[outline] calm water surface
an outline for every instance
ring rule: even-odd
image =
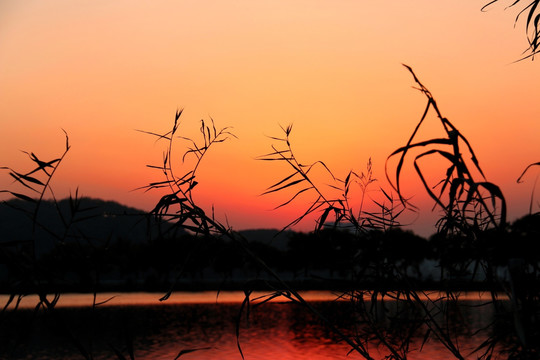
[[[113,298],[105,304],[92,309],[92,295],[70,294],[63,295],[54,314],[36,316],[32,308],[36,303],[36,298],[25,298],[21,305],[22,309],[15,311],[8,310],[0,320],[0,359],[84,359],[84,352],[93,359],[118,359],[118,353],[128,359],[131,347],[136,359],[174,359],[181,353],[180,360],[199,359],[240,360],[241,356],[237,344],[236,332],[243,292],[204,293],[175,293],[166,301],[158,301],[161,294],[138,293],[128,294],[99,294],[97,302]],[[250,308],[249,319],[243,311],[239,324],[239,341],[246,360],[289,359],[363,359],[357,353],[349,353],[350,347],[326,329],[317,318],[305,310],[302,306],[288,302],[273,302]],[[307,292],[302,294],[332,321],[346,329],[348,325],[354,324],[346,301],[333,302],[335,295],[328,292]],[[472,305],[461,313],[477,326],[488,323],[492,315],[487,307],[473,307],[481,300],[476,293],[465,302]],[[420,352],[416,351],[409,355],[409,359],[421,359],[440,360],[452,358],[446,350],[434,343],[427,343]],[[462,334],[460,341],[462,348],[471,350],[482,342],[485,337]],[[415,339],[412,344],[413,349],[421,347],[422,339]],[[0,296],[2,307],[8,298]]]

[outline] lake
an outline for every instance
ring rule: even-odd
[[[200,359],[241,360],[236,334],[238,323],[239,341],[246,360],[280,359],[284,360],[293,359],[363,359],[358,353],[350,352],[350,347],[320,322],[318,317],[312,314],[299,304],[292,303],[284,299],[250,307],[250,317],[246,317],[245,310],[239,318],[244,292],[201,292],[197,293],[174,293],[166,302],[157,300],[164,294],[140,293],[116,294],[98,294],[97,301],[109,301],[92,309],[92,294],[66,294],[61,297],[53,314],[35,313],[32,309],[37,302],[36,298],[24,298],[18,310],[7,309],[0,319],[0,358],[5,359],[84,359],[83,353],[95,360],[129,358],[130,347],[136,359],[176,359]],[[314,307],[346,332],[351,334],[357,320],[351,315],[349,301],[333,301],[337,296],[331,292],[312,291],[301,293]],[[477,329],[489,323],[493,316],[490,306],[476,306],[488,300],[488,295],[473,293],[464,297],[459,315]],[[408,359],[444,360],[453,358],[446,349],[432,340],[423,345],[422,351],[414,351],[409,354]],[[465,329],[458,339],[462,353],[467,355],[484,340],[487,334],[481,333],[473,335]],[[418,350],[422,345],[422,339],[412,339],[411,348]],[[376,359],[378,355],[376,345],[374,341],[370,349]],[[7,296],[0,296],[2,306],[7,302]],[[252,294],[252,299],[260,294]]]

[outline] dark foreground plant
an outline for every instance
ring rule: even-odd
[[[438,258],[441,271],[438,287],[442,292],[430,293],[419,289],[412,278],[391,259],[358,258],[350,272],[354,279],[364,286],[344,293],[341,297],[352,302],[355,316],[358,320],[352,339],[364,349],[374,342],[379,343],[379,350],[385,349],[387,359],[406,359],[411,349],[411,338],[420,337],[426,341],[436,341],[445,347],[454,358],[466,359],[457,336],[465,331],[487,331],[488,337],[473,353],[481,359],[490,359],[509,341],[518,340],[518,346],[509,346],[510,358],[525,358],[538,351],[533,344],[538,332],[530,325],[538,322],[524,320],[538,317],[538,292],[523,293],[523,280],[527,278],[538,279],[538,261],[525,262],[520,271],[515,271],[514,259],[494,258],[493,253],[501,253],[498,247],[507,246],[509,240],[506,218],[506,201],[499,187],[486,180],[482,169],[469,141],[447,118],[443,117],[432,94],[418,79],[411,68],[404,65],[413,76],[417,89],[428,98],[425,111],[405,146],[400,147],[389,156],[386,165],[387,179],[399,198],[395,202],[388,191],[379,189],[390,202],[390,207],[376,203],[382,210],[377,214],[362,212],[362,204],[359,211],[354,211],[349,204],[349,190],[354,178],[361,181],[363,205],[367,186],[373,183],[370,164],[366,175],[357,176],[352,170],[343,180],[338,179],[323,162],[317,161],[305,166],[294,156],[290,139],[292,126],[283,129],[284,137],[272,137],[280,145],[272,146],[273,152],[263,156],[261,160],[282,162],[288,165],[292,173],[269,187],[264,194],[292,190],[289,200],[279,206],[284,206],[311,192],[313,197],[304,213],[286,227],[293,226],[311,214],[318,213],[315,232],[331,225],[335,228],[352,228],[356,234],[368,233],[360,241],[367,241],[378,234],[377,230],[387,231],[398,225],[397,216],[405,209],[414,208],[404,194],[401,183],[402,171],[408,157],[413,154],[413,166],[426,191],[443,214],[437,223],[438,233],[433,241],[440,241]],[[471,281],[482,277],[493,295],[489,302],[497,315],[496,322],[486,329],[469,329],[467,324],[458,322],[460,310],[460,293],[457,281]],[[446,136],[424,140],[417,140],[417,134],[431,110],[434,112]],[[421,160],[435,156],[448,164],[443,178],[433,183],[429,182]],[[320,186],[311,174],[316,167],[321,167],[328,175],[329,188]],[[513,314],[515,322],[512,327],[502,326],[508,331],[491,333],[508,314]],[[510,298],[510,309],[506,307],[495,290],[506,287],[508,283],[510,287],[506,295]],[[470,255],[455,257],[449,250],[457,245],[464,251],[470,251]],[[372,278],[377,285],[371,289],[365,287],[367,278]],[[398,161],[392,176],[389,163],[396,156]],[[511,273],[509,278],[498,276],[508,268]],[[361,353],[364,357],[369,358],[370,354]],[[470,161],[464,157],[464,153],[469,155]],[[403,207],[395,212],[399,204]],[[391,311],[388,304],[394,304]]]
[[[250,304],[254,301],[263,304],[277,297],[282,297],[302,305],[309,311],[315,314],[354,349],[368,359],[372,359],[363,343],[358,343],[346,335],[321,314],[296,291],[291,287],[271,268],[258,256],[251,249],[245,238],[215,218],[213,207],[211,214],[207,214],[205,210],[198,206],[194,198],[194,190],[197,185],[197,169],[210,148],[216,144],[221,143],[234,136],[227,128],[217,130],[212,119],[210,126],[202,119],[200,130],[202,141],[198,142],[193,139],[177,135],[179,128],[182,111],[177,111],[172,129],[164,134],[159,134],[147,131],[141,131],[156,137],[167,142],[161,165],[147,165],[152,168],[157,169],[163,174],[164,180],[153,182],[142,188],[147,191],[166,188],[170,192],[163,195],[155,207],[150,213],[157,221],[161,228],[160,235],[175,234],[187,230],[199,237],[201,242],[212,236],[223,237],[239,245],[242,249],[256,264],[260,268],[269,275],[273,283],[268,282],[269,294],[260,298],[255,299],[251,297],[253,291],[248,287],[245,291],[245,298],[240,310],[249,309]],[[173,152],[173,146],[176,138],[186,141],[190,144],[184,152],[178,158]],[[186,170],[181,170],[188,156],[195,156],[195,163]],[[175,289],[176,284],[172,283],[171,289],[159,300],[166,301]],[[244,358],[239,340],[239,334],[237,330],[238,347],[240,355]]]
[[[533,213],[534,204],[535,198],[535,189],[538,182],[538,176],[537,176],[532,188],[530,200],[529,210],[529,214],[532,215]],[[518,183],[522,183],[524,177],[528,171],[532,168],[536,166],[540,166],[540,162],[535,162],[537,163],[532,163],[527,166],[517,180]],[[540,212],[540,203],[538,203],[537,206],[539,209],[537,213]]]
[[[20,342],[30,332],[40,319],[45,319],[48,326],[47,331],[58,335],[77,350],[84,359],[94,359],[92,348],[93,338],[83,339],[71,330],[70,319],[66,319],[57,309],[57,305],[67,286],[76,291],[93,292],[91,308],[92,313],[100,306],[106,304],[110,299],[98,302],[97,297],[103,265],[100,261],[108,251],[111,238],[93,238],[84,232],[86,222],[104,214],[92,206],[84,206],[77,189],[66,201],[59,201],[52,183],[57,170],[66,157],[71,147],[68,135],[65,131],[65,147],[60,156],[48,161],[32,152],[26,152],[32,164],[31,171],[23,171],[1,166],[22,190],[0,190],[13,196],[18,201],[3,201],[2,205],[9,207],[29,219],[31,230],[28,235],[27,229],[21,229],[15,238],[0,242],[0,265],[5,266],[9,276],[1,292],[8,290],[10,295],[0,311],[0,330],[3,337],[7,332],[11,335],[2,341],[0,348],[0,357],[9,356],[23,346]],[[25,313],[19,308],[23,298],[36,295],[38,299],[28,321],[17,321],[13,324],[14,314],[19,311]],[[68,272],[78,272],[79,280],[75,285],[65,278]],[[130,359],[134,358],[131,338],[126,338],[125,347]],[[92,318],[91,322],[84,325],[93,333],[99,325]],[[125,359],[121,352],[110,343],[111,349],[119,359]],[[61,254],[60,261],[54,256]]]
[[[69,138],[65,130],[65,148],[61,156],[50,160],[44,160],[33,153],[24,152],[29,156],[34,168],[26,173],[7,167],[0,168],[8,171],[10,175],[18,185],[22,186],[29,194],[17,191],[7,190],[0,190],[0,192],[6,192],[21,200],[20,204],[3,202],[30,219],[32,226],[31,239],[16,239],[12,241],[1,243],[1,262],[6,265],[8,269],[18,269],[14,272],[14,277],[10,278],[10,295],[0,314],[0,326],[8,318],[8,311],[16,311],[23,297],[34,294],[38,296],[38,301],[34,309],[36,315],[40,312],[44,312],[55,319],[56,329],[74,345],[87,360],[92,357],[79,340],[69,330],[64,320],[56,312],[56,306],[62,293],[57,290],[56,281],[59,277],[42,261],[47,250],[42,250],[46,245],[38,242],[44,238],[36,236],[40,232],[49,236],[56,245],[63,245],[69,237],[73,235],[72,230],[76,223],[88,218],[84,216],[77,216],[88,209],[81,208],[77,190],[74,195],[69,197],[69,213],[61,210],[52,185],[52,181],[56,171],[70,150]],[[56,211],[56,215],[63,226],[53,229],[47,221],[51,219],[42,219],[40,212],[46,195],[50,196]],[[20,329],[15,329],[23,333],[33,324],[21,324]],[[13,308],[8,310],[11,304]]]
[[[47,279],[42,277],[46,273],[46,269],[40,269],[38,260],[41,254],[39,253],[40,245],[37,241],[36,232],[41,230],[46,232],[59,242],[63,241],[71,224],[71,220],[75,216],[66,217],[56,205],[57,213],[64,226],[65,231],[60,233],[52,231],[47,224],[42,221],[39,213],[43,200],[47,193],[53,198],[54,204],[58,204],[51,182],[56,171],[70,149],[68,136],[65,132],[65,148],[60,157],[49,160],[42,160],[36,154],[25,152],[35,167],[27,172],[18,171],[8,167],[1,167],[0,169],[8,170],[9,176],[13,178],[14,182],[30,192],[29,196],[20,191],[4,190],[0,191],[11,194],[22,201],[20,205],[13,205],[15,209],[31,219],[32,227],[32,238],[16,240],[2,244],[6,255],[10,249],[24,248],[27,252],[23,258],[26,264],[19,264],[21,271],[17,273],[21,276],[16,280],[24,291],[37,292],[40,299],[38,306],[54,307],[58,295],[55,296],[51,303],[47,298]],[[72,216],[77,210],[77,195],[69,200],[72,205]],[[11,294],[10,301],[15,298],[15,294]],[[9,256],[5,255],[5,259],[9,261]]]
[[[430,92],[418,79],[411,68],[405,65],[412,75],[419,89],[427,98],[426,108],[407,144],[390,154],[387,161],[387,178],[406,207],[408,203],[403,196],[400,179],[406,155],[416,150],[421,150],[414,157],[413,166],[426,191],[444,214],[438,221],[438,233],[435,238],[443,241],[438,257],[441,270],[441,285],[456,276],[470,276],[470,281],[480,275],[491,288],[491,303],[497,316],[496,321],[489,329],[504,328],[503,332],[493,332],[477,350],[481,359],[489,359],[493,356],[496,348],[506,342],[515,343],[508,348],[510,359],[528,359],[534,354],[538,355],[540,340],[536,325],[540,319],[538,279],[538,259],[524,257],[521,248],[523,233],[513,231],[510,235],[506,218],[506,201],[499,187],[485,180],[484,174],[469,142],[449,120],[442,116],[435,100]],[[457,344],[430,310],[426,308],[425,324],[456,358],[462,358]],[[430,110],[434,111],[447,136],[419,141],[414,138]],[[434,184],[428,183],[420,162],[423,157],[439,156],[441,160],[448,163],[444,178]],[[450,255],[450,250],[457,242],[459,247],[476,255],[458,258]],[[397,155],[399,159],[393,178],[388,172],[388,161]],[[510,305],[507,309],[495,289],[505,289]],[[446,294],[456,303],[460,294],[450,289]],[[499,325],[510,315],[514,318],[513,325]],[[465,145],[472,164],[468,164],[463,157],[463,149]],[[427,295],[428,302],[435,306],[439,299],[433,300]],[[475,180],[474,172],[480,173],[482,181]],[[526,171],[535,164],[531,164],[519,178],[518,183]],[[448,311],[441,311],[444,317],[448,316]],[[509,276],[500,275],[508,270]],[[417,293],[410,293],[415,298]]]
[[[305,212],[283,228],[283,230],[296,225],[310,215],[317,214],[315,231],[319,231],[324,227],[328,226],[349,228],[358,233],[373,230],[383,230],[400,225],[397,219],[403,211],[402,207],[395,203],[395,199],[379,186],[379,190],[384,196],[384,200],[380,202],[372,200],[380,210],[379,212],[366,211],[365,206],[368,189],[376,180],[373,176],[371,158],[367,163],[366,172],[358,173],[352,170],[342,179],[336,177],[323,161],[316,161],[308,165],[302,163],[296,157],[293,151],[290,138],[292,130],[292,124],[283,129],[284,137],[270,137],[278,142],[278,145],[272,145],[273,152],[259,157],[259,160],[284,162],[290,168],[291,174],[267,188],[263,195],[290,190],[292,191],[289,200],[279,205],[275,209],[288,205],[302,194],[312,197]],[[359,186],[361,193],[357,208],[351,206],[350,188],[355,185]],[[326,185],[321,185],[322,181],[311,174],[317,166],[323,168],[328,177],[324,179]]]
[[[387,179],[398,194],[403,204],[407,205],[401,186],[401,175],[406,155],[415,150],[422,149],[421,153],[416,155],[413,162],[415,170],[423,184],[425,190],[434,201],[443,211],[444,215],[438,223],[438,231],[445,236],[458,235],[474,236],[478,233],[492,228],[501,229],[506,226],[506,201],[499,187],[490,182],[486,181],[478,160],[468,140],[461,133],[447,118],[443,117],[432,94],[418,79],[410,67],[404,64],[413,76],[418,88],[427,97],[427,105],[421,118],[406,145],[395,150],[388,158],[386,168]],[[425,174],[420,163],[423,157],[439,156],[440,160],[449,163],[444,178],[435,184],[428,184]],[[430,110],[434,111],[444,130],[446,137],[429,139],[414,142],[418,131],[426,119]],[[395,156],[399,156],[399,160],[392,180],[388,168],[388,161]],[[463,158],[463,148],[459,145],[463,143],[470,156],[472,163],[472,169]],[[482,177],[482,181],[475,180],[474,175],[475,170]]]
[[[540,2],[539,0],[531,0],[527,1],[517,0],[513,0],[509,6],[511,8],[520,5],[524,5],[517,15],[515,20],[515,24],[517,23],[522,15],[526,15],[525,31],[527,36],[529,47],[524,53],[530,53],[521,59],[533,58],[540,50],[540,10],[539,6]],[[489,7],[491,5],[501,1],[499,0],[493,0],[482,7],[482,11]]]
[[[470,356],[488,360],[505,350],[509,359],[538,359],[540,311],[539,259],[532,252],[538,238],[538,214],[533,214],[509,227],[506,221],[506,202],[498,186],[487,181],[469,142],[450,121],[442,116],[432,95],[407,65],[418,88],[427,98],[426,109],[407,143],[389,155],[386,166],[386,174],[393,192],[378,186],[376,192],[371,160],[363,173],[350,171],[342,178],[337,178],[324,162],[316,161],[306,165],[294,155],[291,137],[292,126],[282,128],[284,135],[271,138],[278,143],[259,160],[286,165],[288,173],[265,190],[264,194],[287,192],[289,196],[278,208],[308,198],[306,208],[285,229],[315,216],[315,231],[304,238],[314,241],[330,241],[339,237],[341,246],[356,243],[355,251],[339,258],[347,262],[337,267],[348,278],[338,298],[349,303],[351,321],[344,327],[309,303],[273,269],[244,237],[214,216],[214,209],[203,209],[197,200],[198,170],[210,149],[234,136],[229,128],[217,129],[212,121],[201,121],[199,140],[180,136],[181,111],[176,112],[172,128],[163,134],[141,131],[167,143],[160,163],[149,167],[158,170],[163,178],[140,189],[164,192],[148,215],[157,225],[157,231],[150,233],[156,249],[165,244],[185,241],[189,246],[171,248],[187,250],[187,254],[159,254],[154,261],[157,267],[161,261],[165,269],[174,262],[177,276],[160,300],[165,302],[178,287],[178,279],[188,268],[191,251],[199,245],[216,244],[215,238],[235,244],[234,248],[246,255],[237,261],[247,259],[267,276],[245,284],[243,302],[239,310],[236,333],[239,352],[243,359],[239,319],[254,306],[263,306],[272,300],[279,299],[295,302],[311,312],[354,351],[366,359],[407,359],[412,352],[421,351],[426,342],[435,342],[447,349],[449,356],[460,360]],[[400,229],[399,216],[412,206],[404,193],[402,182],[403,170],[412,155],[413,166],[426,191],[443,214],[438,223],[438,233],[429,241],[434,254],[423,253],[420,257],[404,256],[405,250],[399,241],[414,241],[409,234]],[[5,168],[19,185],[38,195],[38,200],[22,192],[6,191],[32,207],[20,207],[30,217],[36,229],[52,232],[39,218],[39,211],[45,191],[49,191],[58,205],[50,183],[56,169],[70,148],[66,137],[66,150],[62,156],[51,161],[43,161],[33,154],[29,154],[36,167],[28,173]],[[31,292],[40,295],[36,310],[44,309],[56,316],[55,307],[61,292],[50,294],[52,276],[44,277],[49,269],[41,265],[35,241],[30,243],[30,255],[19,274],[21,287],[11,295],[0,316],[0,326],[9,306]],[[493,306],[495,321],[482,329],[471,329],[464,316],[460,290],[465,285],[477,285],[479,276],[492,297],[485,306]],[[77,213],[83,212],[77,193],[71,199],[69,217],[57,207],[64,231],[51,233],[60,245],[73,233],[69,231],[78,221]],[[435,285],[437,291],[427,291],[418,280],[418,262],[428,258],[434,259],[441,270]],[[417,133],[433,110],[445,134],[439,138],[417,140]],[[69,330],[60,316],[56,321],[63,333],[87,360],[93,358],[92,342],[85,344]],[[436,156],[448,165],[439,181],[430,182],[421,160]],[[469,354],[458,340],[459,334],[487,333],[485,341]],[[122,347],[110,344],[111,351],[120,359],[135,357],[133,337],[126,336]],[[96,299],[99,270],[97,261],[92,271],[95,286],[92,310],[101,305]],[[8,254],[9,247],[13,245],[13,252],[26,244],[17,241],[12,244],[2,244],[2,254]],[[181,349],[176,358],[203,349]],[[254,288],[267,290],[266,296],[254,297]],[[502,301],[498,292],[503,289],[510,302]],[[413,347],[414,339],[422,339],[420,349]],[[188,143],[176,154],[176,143]],[[355,185],[360,192],[359,199],[353,197]],[[398,159],[394,172],[390,165],[394,158]],[[92,242],[79,232],[80,241]],[[539,164],[531,164],[518,180],[532,167]],[[383,200],[375,200],[374,192]]]

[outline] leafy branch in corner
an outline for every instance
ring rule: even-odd
[[[530,53],[521,59],[522,60],[529,58],[534,59],[534,56],[540,52],[540,8],[537,6],[540,4],[540,0],[530,0],[519,12],[516,16],[514,24],[515,26],[523,14],[527,15],[525,26],[525,30],[529,47],[524,53]],[[501,0],[493,0],[483,6],[481,10],[483,11],[491,5]],[[523,4],[522,0],[515,0],[507,7],[513,7],[519,4]]]

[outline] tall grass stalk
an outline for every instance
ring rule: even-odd
[[[198,183],[196,179],[196,171],[210,148],[235,136],[227,127],[217,130],[212,119],[211,127],[202,119],[200,130],[202,141],[198,142],[193,139],[180,136],[176,136],[179,128],[182,111],[177,111],[172,129],[164,134],[159,134],[147,131],[142,132],[156,137],[167,142],[161,165],[146,165],[159,171],[164,175],[164,180],[153,182],[141,188],[146,191],[165,188],[169,189],[170,193],[162,196],[155,207],[150,213],[165,229],[162,233],[176,233],[181,230],[190,231],[197,235],[201,235],[201,242],[207,236],[219,236],[224,237],[240,245],[244,252],[276,281],[279,286],[263,299],[262,304],[275,297],[283,297],[303,305],[307,309],[316,315],[353,348],[367,359],[373,360],[366,348],[344,334],[340,329],[336,327],[308,302],[294,289],[285,282],[279,275],[251,250],[245,238],[215,218],[213,208],[210,216],[198,205],[194,199],[194,190]],[[173,151],[174,137],[185,140],[190,144],[184,152],[179,161],[175,161]],[[196,156],[195,166],[179,172],[181,174],[175,176],[178,164],[182,165],[187,156]],[[245,298],[241,309],[249,309],[251,290],[245,290]],[[165,302],[173,292],[175,283],[171,288],[160,300]],[[238,346],[240,354],[244,357],[239,341]]]
[[[390,184],[398,194],[402,204],[407,205],[401,186],[401,176],[406,157],[412,150],[421,150],[420,154],[416,154],[413,162],[414,168],[423,185],[426,192],[443,211],[445,215],[440,220],[438,224],[439,229],[444,235],[457,234],[473,235],[491,228],[502,229],[506,226],[506,200],[498,186],[485,180],[485,176],[471,145],[465,136],[446,118],[442,115],[434,98],[431,93],[419,80],[410,66],[404,65],[412,75],[418,88],[427,98],[427,103],[423,114],[405,146],[399,148],[389,155],[386,164],[386,175]],[[438,184],[428,184],[420,163],[421,158],[437,156],[442,160],[449,164],[444,177]],[[415,141],[416,135],[426,119],[430,110],[434,111],[445,132],[446,137]],[[400,157],[395,171],[391,174],[388,168],[389,160],[395,156]],[[464,144],[472,162],[472,170],[463,157],[460,144]],[[481,182],[474,179],[473,170],[478,171],[482,178]],[[440,188],[436,193],[435,188]]]
[[[216,128],[213,119],[200,121],[199,139],[181,136],[181,110],[176,112],[171,129],[163,133],[138,130],[166,144],[159,164],[146,166],[159,172],[161,178],[144,186],[139,190],[163,192],[148,215],[157,224],[158,232],[150,232],[155,241],[163,239],[182,241],[182,234],[189,233],[200,242],[220,238],[235,243],[271,280],[264,280],[266,295],[254,297],[254,283],[246,283],[237,321],[236,335],[239,354],[243,358],[239,321],[244,313],[248,316],[252,307],[261,306],[277,298],[301,304],[364,359],[374,360],[373,343],[385,359],[406,360],[413,351],[421,351],[427,342],[434,341],[446,348],[449,356],[458,359],[474,356],[483,360],[491,360],[509,339],[515,343],[508,349],[508,359],[537,359],[539,353],[540,293],[538,283],[540,268],[535,258],[512,248],[509,226],[506,219],[506,201],[499,187],[487,180],[470,143],[457,127],[442,115],[432,94],[419,80],[411,67],[404,65],[413,77],[416,87],[427,99],[425,110],[405,145],[398,148],[388,156],[384,170],[391,190],[377,184],[370,158],[363,172],[350,171],[342,177],[337,177],[323,161],[304,162],[293,152],[292,125],[282,128],[283,135],[270,138],[275,142],[270,153],[260,156],[259,160],[286,167],[287,175],[274,181],[262,194],[287,193],[287,200],[277,205],[276,209],[309,199],[299,216],[284,226],[283,231],[315,216],[314,235],[350,236],[372,252],[353,254],[347,272],[349,282],[337,298],[349,301],[353,323],[350,329],[344,329],[306,300],[252,249],[248,241],[228,224],[216,219],[214,208],[206,209],[200,206],[196,194],[198,187],[198,170],[211,149],[235,137],[230,128]],[[400,218],[405,211],[415,210],[403,187],[403,170],[411,163],[426,192],[443,214],[436,225],[438,231],[431,240],[438,252],[436,258],[441,271],[437,292],[426,291],[407,270],[408,265],[399,264],[384,243],[401,227]],[[21,200],[24,205],[17,208],[32,220],[34,234],[38,228],[52,235],[58,244],[63,244],[71,234],[70,228],[92,216],[85,216],[77,191],[69,199],[69,211],[67,215],[60,209],[51,181],[70,148],[67,133],[65,151],[58,157],[45,162],[32,153],[27,153],[34,166],[29,173],[2,167],[24,191],[0,190]],[[65,322],[54,310],[62,293],[49,294],[52,278],[40,264],[35,236],[31,242],[32,255],[17,280],[26,286],[13,291],[0,313],[0,325],[11,303],[16,309],[24,296],[35,292],[39,299],[35,309],[51,312],[66,339],[74,345],[85,359],[93,359],[92,338],[87,345],[69,330]],[[460,319],[461,292],[453,284],[464,279],[471,283],[479,274],[484,277],[492,297],[484,306],[493,306],[496,318],[486,329],[470,329]],[[52,231],[40,218],[39,209],[47,193],[51,196],[64,230]],[[463,329],[456,325],[463,325],[468,333],[492,331],[471,354],[465,354],[458,336]],[[438,158],[448,165],[437,184],[430,183],[422,163],[425,158]],[[444,136],[420,141],[417,135],[431,111],[443,130]],[[127,335],[122,349],[111,344],[110,348],[118,359],[135,358],[133,337]],[[99,264],[92,264],[94,284],[92,310],[107,302],[98,302]],[[522,234],[540,214],[532,212],[534,188],[528,218],[512,232]],[[159,300],[167,301],[176,289],[183,267],[179,258],[177,277]],[[181,349],[175,359],[187,354],[207,348]],[[497,291],[504,288],[511,304],[502,302]],[[0,245],[4,248],[26,245],[15,241]],[[413,339],[423,339],[420,349],[412,348]],[[540,163],[534,163],[525,168],[518,181],[533,167]],[[508,279],[498,276],[501,269],[509,271]],[[374,188],[383,200],[376,200],[370,194]],[[359,198],[352,197],[354,185],[360,190]],[[461,256],[464,251],[472,252],[466,256],[455,257],[456,248]],[[314,173],[320,170],[326,176],[323,180]],[[175,152],[178,141],[184,143],[180,151]],[[510,250],[515,257],[499,253]],[[81,241],[92,242],[80,233]],[[398,164],[394,168],[390,165],[395,158]]]
[[[306,165],[294,155],[291,143],[292,124],[282,129],[285,134],[281,137],[270,137],[278,143],[272,146],[273,151],[257,158],[262,161],[279,162],[285,163],[289,169],[290,174],[268,187],[263,195],[288,191],[290,196],[288,200],[275,207],[275,209],[291,204],[303,194],[311,197],[309,204],[302,214],[283,228],[285,230],[296,225],[310,215],[317,213],[315,231],[319,231],[325,227],[346,227],[351,228],[358,233],[376,229],[385,229],[400,226],[397,219],[404,209],[399,206],[388,192],[381,188],[378,189],[384,196],[387,202],[372,201],[380,208],[379,212],[368,212],[364,210],[368,188],[377,181],[373,176],[371,158],[367,163],[366,172],[357,173],[351,169],[343,178],[336,177],[327,165],[322,161],[316,161]],[[353,185],[357,185],[361,190],[360,201],[357,210],[351,205],[350,190]],[[310,174],[316,167],[320,167],[330,176],[322,181]]]
[[[12,311],[16,311],[24,297],[33,294],[38,295],[38,302],[35,306],[34,310],[36,314],[40,311],[48,313],[55,319],[56,327],[60,334],[76,347],[82,356],[86,359],[92,359],[91,353],[70,330],[65,321],[55,310],[57,304],[62,294],[54,289],[54,275],[50,274],[50,270],[41,264],[41,254],[38,250],[40,246],[38,237],[36,233],[38,229],[46,233],[54,239],[57,245],[64,245],[70,234],[70,229],[78,222],[84,221],[94,216],[85,216],[84,212],[90,209],[81,207],[77,188],[74,195],[69,194],[69,210],[67,214],[61,210],[52,182],[57,170],[71,149],[67,132],[63,130],[65,137],[65,147],[60,156],[50,160],[44,160],[34,153],[25,151],[34,167],[29,172],[21,172],[8,167],[0,167],[0,169],[8,170],[9,176],[13,178],[14,182],[30,193],[28,195],[22,192],[9,190],[0,190],[9,194],[22,201],[21,205],[4,202],[29,218],[32,224],[32,238],[30,242],[30,258],[23,258],[26,263],[18,264],[19,269],[24,269],[18,275],[18,279],[12,279],[18,288],[11,293],[0,314],[0,325],[10,305],[15,301]],[[40,209],[47,195],[51,197],[58,218],[62,225],[62,229],[54,229],[40,217]],[[17,240],[1,244],[1,246],[22,249],[29,243],[25,240]],[[96,292],[94,292],[94,301],[92,307],[96,306]],[[19,258],[15,257],[14,262]]]

